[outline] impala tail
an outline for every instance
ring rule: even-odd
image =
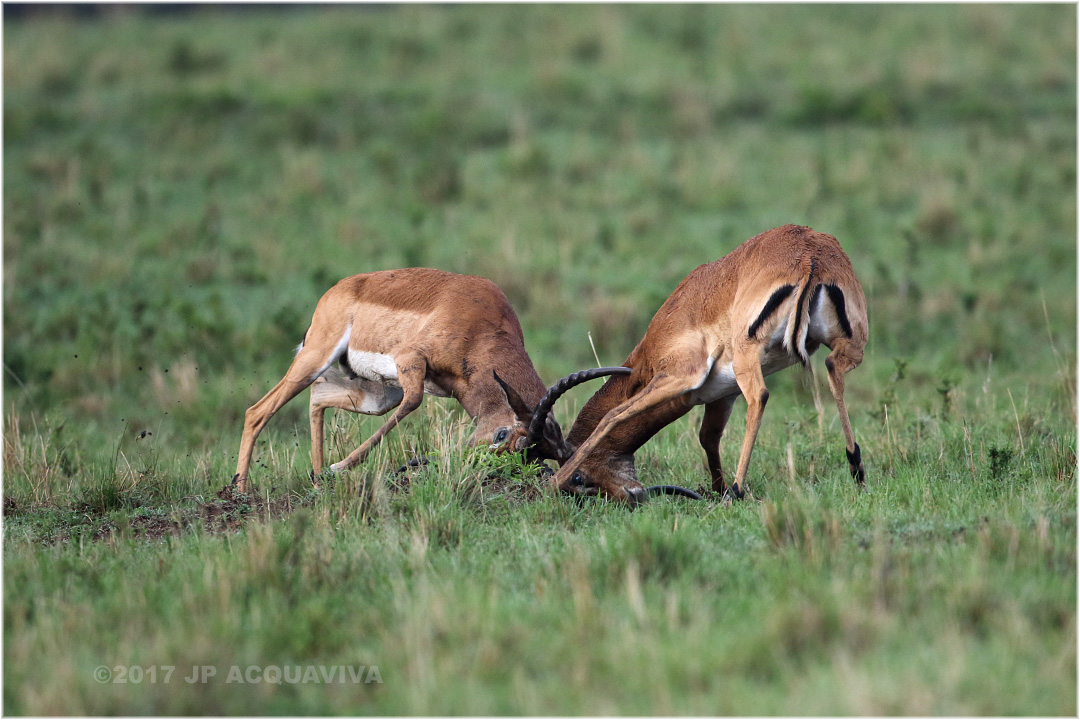
[[[806,341],[810,324],[810,307],[815,285],[816,258],[811,258],[806,280],[799,291],[796,302],[792,308],[787,325],[787,329],[784,340],[784,346],[787,351],[797,358],[804,367],[809,367],[809,355],[806,349]]]

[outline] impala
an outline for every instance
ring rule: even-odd
[[[498,452],[522,449],[530,460],[553,459],[562,463],[570,453],[555,418],[547,412],[538,413],[535,405],[546,391],[525,350],[520,322],[502,291],[488,279],[423,268],[362,273],[342,280],[325,293],[316,306],[311,323],[285,376],[260,400],[246,411],[236,471],[231,484],[244,493],[256,438],[275,412],[310,385],[309,413],[311,432],[313,475],[321,473],[323,462],[323,415],[328,407],[379,416],[397,408],[386,422],[346,458],[329,467],[335,473],[356,466],[407,415],[418,407],[424,394],[456,398],[476,424],[469,441],[474,445],[489,445]],[[590,376],[599,376],[626,369],[599,368]]]
[[[822,344],[832,350],[825,361],[829,384],[839,412],[850,472],[861,487],[865,477],[859,445],[855,443],[844,401],[845,374],[860,364],[868,332],[865,299],[849,260],[834,237],[801,226],[787,225],[756,235],[719,260],[699,267],[688,275],[654,315],[645,334],[624,363],[633,372],[609,379],[581,410],[565,440],[574,451],[551,480],[560,490],[575,494],[599,494],[636,504],[645,496],[635,474],[634,453],[657,432],[698,405],[706,406],[698,438],[705,452],[714,492],[744,498],[747,469],[768,396],[763,377],[797,363],[809,366],[809,356]],[[740,393],[747,401],[746,429],[734,479],[729,489],[720,464],[719,443],[734,403]],[[559,383],[536,405],[536,428],[559,395],[574,383]]]

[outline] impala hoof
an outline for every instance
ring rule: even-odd
[[[632,509],[644,503],[647,499],[648,495],[644,487],[634,487],[626,489],[626,493],[625,497],[626,501]]]
[[[734,501],[739,500],[743,500],[745,497],[745,491],[734,485],[728,487],[723,496],[722,500],[725,504],[729,504]]]
[[[233,480],[228,483],[215,494],[217,498],[228,501],[245,495],[246,493],[240,487],[235,476]]]
[[[407,472],[412,469],[429,464],[430,460],[426,458],[413,458],[393,472],[396,474],[402,474]]]
[[[317,473],[313,471],[310,474],[310,480],[314,489],[320,490],[333,486],[334,474],[328,470],[323,470]]]

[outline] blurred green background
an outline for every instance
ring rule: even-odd
[[[860,386],[892,373],[895,356],[928,385],[944,375],[1014,373],[1022,385],[1038,384],[1056,368],[1047,333],[1067,352],[1076,344],[1075,31],[1071,6],[867,6],[411,6],[256,10],[201,8],[175,15],[112,6],[87,19],[57,11],[7,20],[4,53],[4,311],[5,413],[57,410],[88,429],[126,417],[146,426],[170,409],[179,441],[196,445],[236,424],[245,408],[281,375],[321,293],[342,276],[382,268],[429,266],[490,277],[505,290],[521,317],[529,350],[547,382],[594,361],[586,333],[591,332],[602,362],[619,362],[640,338],[653,312],[685,274],[762,230],[793,221],[837,236],[849,254],[868,296],[872,338]]]

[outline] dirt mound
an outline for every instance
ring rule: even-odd
[[[284,517],[290,514],[297,507],[311,504],[311,499],[299,500],[291,492],[273,499],[261,500],[254,496],[239,492],[233,484],[229,483],[216,493],[217,500],[198,504],[198,515],[202,521],[204,529],[211,533],[234,532],[240,529],[245,521],[252,518],[262,521]]]

